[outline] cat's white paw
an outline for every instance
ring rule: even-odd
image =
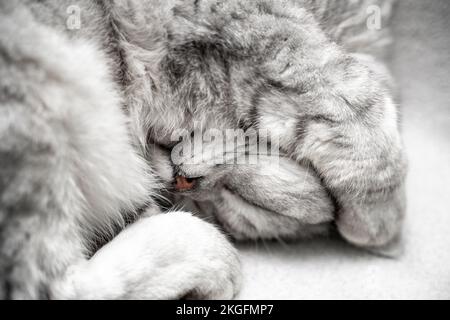
[[[174,212],[142,219],[126,229],[110,243],[99,251],[92,259],[72,269],[65,280],[55,287],[56,298],[107,299],[178,299],[183,298],[206,299],[232,299],[238,292],[240,285],[240,263],[236,251],[226,238],[213,226],[187,213]]]

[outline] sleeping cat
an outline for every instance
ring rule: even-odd
[[[348,242],[364,248],[381,249],[398,241],[404,213],[403,187],[406,167],[398,125],[397,109],[392,97],[392,82],[381,60],[389,43],[388,21],[393,1],[383,0],[338,1],[318,0],[188,0],[40,1],[24,0],[0,3],[0,298],[121,299],[233,298],[238,291],[240,274],[237,253],[218,228],[186,212],[162,212],[158,204],[167,191],[173,199],[192,199],[203,214],[212,213],[229,235],[239,239],[294,239],[326,233],[335,227]],[[219,133],[229,129],[267,133],[267,142],[277,149],[276,153],[259,154],[257,163],[224,163],[182,152],[175,162],[174,150],[186,150],[192,137],[213,130]],[[215,150],[217,141],[210,141],[203,148]],[[239,153],[239,146],[229,153]]]

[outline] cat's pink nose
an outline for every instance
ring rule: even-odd
[[[181,176],[177,176],[175,179],[175,189],[178,191],[187,191],[192,190],[195,186],[195,182],[197,182],[193,179],[188,178]]]

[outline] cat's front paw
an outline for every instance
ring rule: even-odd
[[[206,299],[232,299],[237,293],[240,287],[240,264],[236,250],[214,226],[185,212],[174,212],[141,219],[123,231],[112,241],[96,253],[93,258],[69,269],[65,278],[54,286],[53,290],[55,299],[179,299],[183,298]]]

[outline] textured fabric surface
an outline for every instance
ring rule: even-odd
[[[450,299],[450,102],[450,2],[446,0],[400,0],[394,21],[396,38],[392,68],[401,89],[404,137],[410,164],[407,186],[408,202],[408,213],[404,235],[404,254],[398,259],[387,259],[371,255],[353,248],[338,240],[314,240],[298,244],[264,244],[240,246],[244,271],[243,289],[239,298],[246,299]]]

